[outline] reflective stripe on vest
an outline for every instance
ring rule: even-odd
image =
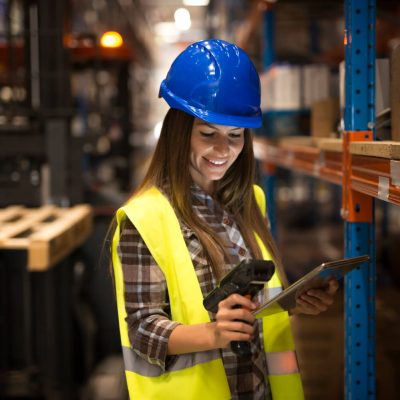
[[[164,372],[159,366],[151,364],[144,360],[131,349],[133,348],[123,346],[122,349],[125,367],[126,370],[137,373],[144,376],[150,377],[161,376]],[[213,350],[179,355],[176,361],[169,369],[169,371],[177,371],[192,367],[198,364],[202,364],[220,358],[220,350]]]
[[[132,199],[128,204],[117,212],[118,225],[113,241],[113,264],[117,296],[118,313],[121,338],[126,365],[128,387],[131,399],[163,399],[167,398],[180,399],[229,399],[230,395],[224,368],[220,358],[211,360],[219,351],[196,353],[195,357],[179,356],[178,368],[161,375],[147,363],[139,359],[130,348],[126,319],[122,270],[117,250],[119,241],[120,223],[126,215],[135,226],[166,278],[171,308],[171,319],[186,324],[193,324],[209,322],[209,316],[202,304],[203,298],[195,271],[175,214],[168,201],[155,187]],[[291,353],[295,359],[294,346],[287,312],[282,312],[263,318],[263,328],[264,346],[270,373],[275,372],[280,373],[268,376],[274,400],[287,399],[304,399],[299,374],[292,370],[281,368],[283,357]],[[269,297],[282,290],[278,276],[276,272],[268,284]],[[261,209],[265,211],[265,199],[261,188],[255,187],[256,197]],[[264,258],[270,258],[266,248],[256,235]],[[143,368],[143,362],[148,365]]]
[[[294,351],[286,351],[282,352],[278,352],[272,353],[273,352],[266,353],[267,362],[270,369],[268,370],[269,375],[278,375],[291,374],[299,372],[296,354]]]

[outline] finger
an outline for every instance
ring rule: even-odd
[[[326,305],[331,305],[333,302],[333,295],[326,292],[326,291],[313,289],[308,291],[303,295],[306,296],[305,300],[309,300],[310,302],[314,300],[313,304],[315,304],[315,301],[321,302]]]
[[[333,295],[337,291],[339,287],[339,282],[335,279],[333,279],[329,281],[328,292],[329,293]]]
[[[300,297],[300,301],[301,300],[306,303],[307,303],[320,311],[326,311],[328,307],[327,308],[327,304],[322,301],[319,297],[314,296],[310,296],[306,294]]]
[[[255,320],[255,318],[253,314],[248,310],[244,308],[234,308],[236,309],[228,308],[220,308],[217,313],[216,315],[216,319],[217,321],[222,320],[230,321],[235,320],[241,320],[245,321],[249,324],[253,324]]]
[[[260,307],[261,303],[262,302],[258,299],[253,299],[253,303],[256,307],[256,308]]]
[[[244,333],[250,335],[254,334],[254,328],[253,326],[241,321],[221,321],[223,322],[217,324],[217,329],[222,332],[235,332]]]
[[[252,338],[252,334],[245,333],[241,332],[229,331],[225,333],[224,338],[227,342],[227,346],[230,342],[235,341],[250,341]]]
[[[250,309],[254,309],[256,308],[256,304],[246,297],[240,295],[236,293],[234,293],[223,300],[219,303],[219,307],[222,307],[231,308],[238,305]]]
[[[296,301],[296,303],[298,311],[304,314],[313,315],[318,315],[321,311],[317,308],[306,301],[301,299],[302,298],[298,298]]]

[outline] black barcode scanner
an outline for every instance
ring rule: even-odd
[[[241,262],[236,266],[226,275],[222,279],[218,287],[208,294],[203,300],[203,304],[206,309],[214,313],[218,311],[218,303],[223,300],[231,294],[236,293],[249,298],[253,298],[258,292],[264,288],[265,283],[269,281],[273,275],[275,270],[274,263],[270,260],[247,260]],[[250,342],[246,341],[232,341],[231,348],[234,353],[240,356],[247,356],[251,354]]]

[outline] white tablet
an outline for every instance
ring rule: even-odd
[[[345,274],[367,262],[371,258],[367,255],[363,255],[346,259],[342,259],[323,263],[292,284],[277,295],[267,301],[252,313],[258,318],[259,318],[279,312],[284,311],[288,311],[296,306],[296,299],[306,291],[313,288],[320,288],[326,286],[329,280],[334,279],[340,280]]]

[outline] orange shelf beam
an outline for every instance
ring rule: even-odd
[[[270,142],[257,138],[255,141],[255,151],[256,155],[261,161],[319,178],[330,182],[336,184],[342,185],[342,152],[335,150],[325,150],[311,144],[312,140],[310,138],[310,144],[297,144],[292,140],[276,142]],[[400,160],[396,160],[385,158],[355,154],[350,149],[350,153],[352,158],[352,163],[350,181],[351,188],[358,192],[398,205],[400,205]]]

